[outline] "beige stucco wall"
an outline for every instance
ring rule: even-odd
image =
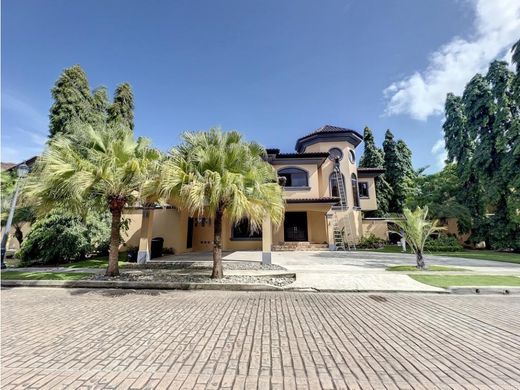
[[[362,210],[365,211],[377,210],[377,206],[376,191],[374,178],[370,177],[372,178],[363,178],[359,179],[358,177],[358,182],[368,182],[369,197],[367,198],[361,198],[360,196],[360,205]]]
[[[359,210],[348,209],[344,211],[335,211],[335,217],[332,219],[336,221],[339,228],[343,228],[344,226],[346,232],[352,232],[349,236],[349,241],[351,242],[358,243],[362,235],[363,230],[362,223],[362,216]]]
[[[448,218],[446,221],[447,233],[450,234],[455,235],[460,243],[463,243],[468,240],[471,234],[470,233],[460,234],[458,230],[458,223],[456,218]]]
[[[328,243],[327,225],[326,216],[323,212],[313,211],[308,211],[307,214],[308,231],[309,241],[313,243]]]
[[[356,159],[358,158],[353,145],[345,141],[338,141],[334,142],[321,142],[311,145],[306,148],[305,152],[327,152],[332,148],[339,148],[343,153],[343,157],[340,161],[340,169],[345,179],[345,184],[344,182],[347,198],[347,206],[352,207],[354,198],[351,182],[351,176],[354,172],[357,177],[357,171],[356,160],[352,164],[349,159],[349,151],[353,150],[356,155]],[[334,168],[334,162],[328,159],[321,165],[319,176],[319,197],[327,197],[331,196],[329,183],[330,177]]]
[[[370,235],[373,235],[381,239],[388,240],[388,224],[386,220],[376,219],[363,219],[362,222],[363,232],[363,236],[366,237]]]
[[[164,248],[173,248],[176,253],[182,253],[186,251],[187,227],[187,214],[180,212],[175,209],[156,209],[152,211],[153,213],[153,220],[152,237],[164,237]],[[123,218],[129,218],[129,228],[127,232],[123,233],[123,240],[126,242],[121,246],[121,250],[126,250],[130,247],[137,247],[139,244],[139,239],[142,220],[142,209],[125,209]]]

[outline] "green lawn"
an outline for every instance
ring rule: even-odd
[[[455,286],[520,286],[520,277],[496,275],[422,275],[412,274],[414,275],[407,275],[419,282],[433,286],[445,288]]]
[[[87,276],[91,275],[90,273],[70,272],[32,272],[10,271],[2,271],[1,274],[1,279],[6,280],[77,280],[85,278]]]
[[[76,262],[61,265],[64,267],[76,269],[79,268],[106,268],[108,265],[108,257],[103,257],[101,258],[96,258],[88,259]],[[127,262],[119,260],[119,267],[124,267],[127,263]]]
[[[435,265],[431,265],[426,267],[425,271],[469,271],[465,269],[458,267],[441,266]],[[386,267],[386,271],[397,271],[406,272],[413,271],[411,272],[421,271],[416,266],[408,265],[399,265],[395,266],[391,266],[387,268]]]
[[[428,255],[441,256],[446,256],[482,260],[486,260],[504,262],[516,263],[520,264],[520,253],[514,253],[500,252],[489,250],[469,250],[465,249],[459,252],[427,252]],[[380,249],[372,249],[367,251],[385,253],[402,253],[400,246],[394,245],[388,245]]]

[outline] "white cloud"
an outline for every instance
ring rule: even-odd
[[[467,82],[478,72],[485,72],[490,62],[496,58],[508,58],[506,53],[520,37],[520,0],[473,0],[476,17],[474,27],[476,32],[471,39],[464,39],[456,37],[431,54],[428,67],[392,84],[384,90],[384,94],[388,101],[385,113],[389,115],[406,114],[417,120],[426,120],[429,116],[442,113],[447,92],[461,94]]]
[[[0,158],[2,162],[19,162],[40,154],[42,152],[47,141],[48,119],[46,115],[21,98],[7,92],[2,93],[2,109],[8,111],[13,119],[9,122],[2,119],[1,153]]]
[[[46,133],[48,129],[48,124],[49,120],[47,116],[23,100],[9,93],[6,92],[2,94],[2,103],[3,109],[10,111],[30,123],[31,127],[37,132]]]
[[[436,170],[441,170],[443,169],[445,165],[445,161],[447,157],[447,152],[445,149],[445,142],[443,138],[438,139],[431,149],[431,153],[434,155],[435,159],[435,164],[432,168]]]
[[[15,131],[22,134],[29,136],[31,142],[39,146],[43,147],[46,143],[48,141],[48,137],[45,136],[40,133],[25,130],[21,128],[16,128]]]

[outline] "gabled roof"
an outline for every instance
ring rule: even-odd
[[[17,165],[16,163],[6,162],[1,162],[1,170],[4,171],[9,169]]]
[[[303,152],[307,146],[322,141],[344,140],[350,143],[356,148],[363,140],[363,136],[355,130],[329,125],[325,125],[311,133],[297,140],[295,148],[298,153]]]

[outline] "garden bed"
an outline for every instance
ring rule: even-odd
[[[180,262],[161,262],[160,258],[144,264],[130,263],[125,263],[125,269],[180,269],[192,270],[211,271],[212,269],[212,263],[210,262],[199,261],[189,262],[184,261]],[[264,265],[259,262],[245,261],[223,261],[223,267],[224,271],[228,270],[235,271],[233,270],[272,271],[286,271],[286,268],[275,264]]]
[[[142,269],[131,271],[122,271],[120,275],[116,277],[108,277],[102,274],[92,275],[87,279],[93,280],[114,281],[151,282],[195,283],[220,284],[264,284],[279,287],[284,287],[294,282],[295,278],[293,274],[269,275],[229,275],[225,276],[221,279],[212,279],[209,273],[206,275],[179,274],[171,270],[165,269]]]

